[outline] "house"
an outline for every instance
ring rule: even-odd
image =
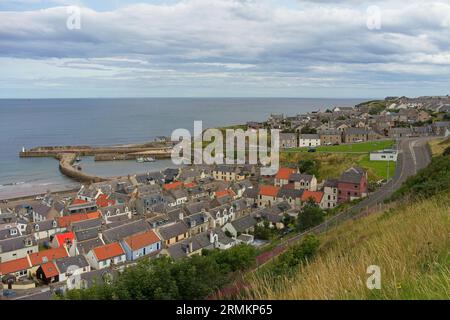
[[[277,195],[278,201],[284,201],[288,202],[291,206],[298,208],[301,206],[301,198],[304,190],[294,189],[292,185],[286,185],[280,189]]]
[[[342,142],[342,135],[340,131],[336,129],[330,129],[326,130],[322,130],[319,134],[320,140],[320,144],[323,145],[334,145],[341,144]]]
[[[245,174],[241,172],[241,170],[237,167],[233,165],[217,165],[212,171],[212,175],[215,180],[228,181],[240,181],[245,179],[246,178]]]
[[[142,214],[154,212],[154,211],[157,207],[161,205],[165,206],[169,204],[168,201],[169,203],[168,197],[167,197],[162,194],[158,192],[159,193],[148,194],[140,196],[139,197],[135,202],[136,211],[138,214]]]
[[[432,123],[431,127],[434,134],[440,136],[445,136],[446,130],[450,130],[450,121],[438,121],[433,123]]]
[[[264,223],[268,223],[269,227],[272,228],[280,229],[284,228],[284,224],[282,223],[283,217],[275,212],[270,211],[271,208],[264,208],[255,211],[251,213],[251,216],[255,218],[258,222],[259,227],[260,226],[264,226]]]
[[[214,229],[209,231],[209,235],[210,243],[212,243],[214,248],[222,250],[226,250],[231,248],[232,246],[236,245],[236,241],[233,239],[227,236],[224,231],[220,228],[216,228]]]
[[[303,192],[301,200],[304,203],[312,200],[312,201],[322,208],[326,208],[326,202],[324,198],[324,192],[320,191],[309,191],[307,190]]]
[[[358,128],[350,127],[345,130],[343,135],[343,139],[345,143],[350,143],[363,142],[368,141],[368,136],[369,130],[368,130],[364,128]]]
[[[234,208],[232,205],[223,205],[209,210],[209,214],[211,218],[213,228],[220,227],[227,223],[228,221],[232,221],[235,217]]]
[[[289,183],[294,185],[294,189],[301,190],[317,191],[317,178],[313,175],[298,173],[294,173],[289,176]]]
[[[141,219],[142,220],[138,220],[124,223],[120,225],[112,227],[103,231],[102,233],[104,242],[107,243],[111,243],[119,241],[127,237],[140,233],[150,230],[150,225],[146,221]]]
[[[297,143],[297,134],[295,133],[280,133],[279,136],[279,147],[283,149],[296,148],[298,144]]]
[[[125,250],[126,258],[129,261],[133,261],[144,256],[150,255],[159,252],[162,248],[162,242],[158,235],[152,230],[148,230],[148,231],[128,237],[120,241],[124,250]]]
[[[398,154],[397,150],[387,149],[383,150],[375,151],[370,152],[370,161],[392,161],[396,162],[397,160]]]
[[[61,258],[47,264],[42,265],[36,272],[36,276],[40,279],[46,281],[50,280],[49,277],[55,279],[51,282],[58,282],[65,281],[69,280],[68,286],[72,280],[73,282],[77,276],[87,272],[91,271],[91,267],[83,254],[79,256]],[[54,269],[56,266],[56,270]],[[45,277],[41,276],[45,275]]]
[[[174,190],[183,187],[183,182],[179,181],[175,181],[173,182],[167,183],[163,185],[163,189],[167,191],[172,190]]]
[[[324,209],[327,209],[336,207],[338,202],[338,180],[336,179],[325,180],[323,191],[324,193],[323,197],[324,199]]]
[[[338,184],[338,203],[349,201],[360,198],[366,197],[368,193],[368,184],[367,173],[364,169],[357,167],[352,167],[344,172],[339,179]]]
[[[185,217],[183,220],[188,227],[190,236],[206,231],[209,227],[209,218],[207,214],[208,213],[201,212]]]
[[[274,181],[274,185],[280,187],[289,183],[289,179],[290,175],[298,172],[298,170],[292,168],[282,167],[281,167],[275,176]]]
[[[34,253],[28,255],[31,266],[29,273],[32,275],[34,275],[39,267],[40,266],[45,263],[49,262],[69,256],[67,249],[63,246],[62,247],[49,249]]]
[[[253,232],[255,227],[257,224],[257,220],[253,217],[249,215],[248,215],[230,222],[229,222],[222,227],[222,230],[226,233],[227,231],[235,238],[241,234],[251,232]]]
[[[27,255],[39,251],[37,241],[30,235],[25,235],[23,236],[10,238],[8,239],[0,240],[0,263],[18,259],[21,258],[27,257]]]
[[[398,127],[394,127],[396,128],[392,128],[389,132],[389,136],[396,139],[407,137],[411,136],[413,133],[411,129],[412,128]]]
[[[115,266],[122,263],[126,261],[126,255],[124,250],[118,241],[108,244],[91,249],[86,256],[87,259],[91,267],[97,270],[108,268],[114,265]]]
[[[269,185],[260,185],[258,195],[258,205],[259,207],[266,206],[270,206],[277,201],[277,197],[280,189],[280,187]]]
[[[28,228],[29,232],[29,233],[33,234],[34,238],[37,240],[41,240],[50,238],[52,236],[57,233],[61,231],[61,227],[60,229],[56,220],[52,219],[53,220],[46,220],[30,224]]]
[[[66,228],[70,226],[73,223],[85,220],[93,219],[97,219],[101,217],[101,212],[99,211],[93,211],[95,212],[83,213],[73,214],[66,216],[57,218],[57,222],[61,229],[62,228]]]
[[[30,261],[29,261],[28,257],[24,257],[5,262],[1,262],[0,265],[0,279],[7,275],[11,274],[15,276],[16,280],[25,278],[28,276],[28,272],[31,267]]]
[[[299,147],[316,147],[321,145],[321,143],[320,136],[317,134],[301,134],[299,138]]]
[[[173,245],[166,249],[167,252],[172,259],[177,260],[195,255],[201,255],[203,249],[213,249],[215,244],[210,241],[208,232],[204,232],[199,234],[194,237],[187,239]]]
[[[57,248],[62,246],[71,247],[74,243],[75,235],[73,232],[69,231],[70,232],[58,233],[51,237],[51,243],[50,243],[52,248]]]
[[[182,222],[175,223],[171,225],[162,227],[157,230],[159,234],[167,247],[181,241],[185,239],[189,236],[189,231],[188,226],[183,222],[185,221],[180,221]]]
[[[95,202],[95,201],[100,194],[102,194],[102,191],[98,188],[82,185],[78,192],[77,193],[77,199],[83,200],[87,202]]]
[[[146,173],[137,175],[134,177],[136,181],[138,184],[151,185],[160,185],[164,184],[165,180],[164,179],[164,175],[160,172],[148,172]]]
[[[188,201],[188,192],[184,189],[174,189],[170,191],[170,193],[175,200],[176,201],[176,205],[181,205]]]
[[[72,204],[67,207],[67,212],[72,215],[77,214],[81,214],[93,212],[97,211],[98,208],[96,203],[94,202],[96,201],[90,202],[88,202],[84,200],[76,199],[72,202]]]
[[[43,221],[45,220],[52,219],[59,216],[59,213],[54,209],[52,207],[42,203],[33,203],[31,206],[32,221],[35,222]]]

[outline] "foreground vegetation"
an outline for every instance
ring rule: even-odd
[[[257,299],[450,299],[450,291],[450,202],[450,147],[441,149],[441,155],[434,157],[430,165],[408,180],[405,184],[395,195],[396,202],[390,203],[389,208],[355,221],[349,221],[323,235],[319,236],[320,246],[316,255],[307,261],[296,265],[287,272],[280,273],[276,271],[277,260],[265,270],[276,269],[271,272],[257,272],[253,274],[250,281],[254,285],[244,294],[244,298]],[[368,289],[366,282],[371,274],[367,274],[367,268],[374,265],[379,266],[381,271],[381,289]]]
[[[117,276],[111,284],[96,284],[88,289],[70,290],[63,296],[58,296],[59,299],[78,300],[125,300],[186,299],[204,299],[232,281],[235,273],[241,272],[249,268],[254,264],[257,251],[253,246],[245,245],[240,245],[227,250],[221,250],[205,251],[201,257],[197,255],[176,261],[166,257],[154,259],[144,259],[139,261],[136,266],[128,268]]]

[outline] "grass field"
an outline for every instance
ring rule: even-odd
[[[333,146],[320,146],[316,148],[317,152],[325,152],[348,153],[367,153],[373,151],[392,148],[394,144],[394,140],[383,140],[379,141],[374,141],[358,143],[350,144],[345,144]],[[284,152],[307,152],[309,148],[296,148],[292,149],[289,149]]]
[[[450,147],[450,138],[438,138],[431,140],[429,143],[433,155],[439,155],[448,147]]]
[[[341,173],[353,166],[359,166],[366,169],[368,172],[369,181],[376,181],[387,178],[387,169],[388,163],[380,161],[370,161],[368,153],[347,153],[317,152],[313,153],[303,152],[285,152],[283,151],[280,156],[281,166],[296,165],[301,160],[306,160],[308,159],[320,161],[320,166],[319,173],[317,177],[319,180],[339,177]],[[396,162],[389,162],[389,177],[392,177],[395,171]]]
[[[450,299],[450,237],[450,198],[446,194],[414,203],[398,205],[390,210],[383,211],[355,221],[349,221],[320,237],[321,246],[317,257],[307,264],[297,268],[293,277],[273,277],[254,273],[250,280],[254,287],[244,297],[250,299]],[[379,266],[381,273],[381,289],[368,290],[366,283],[370,275],[366,271],[370,265]]]
[[[396,162],[390,161],[391,162],[383,161],[369,161],[369,155],[366,155],[357,163],[362,167],[368,170],[369,180],[374,180],[377,178],[387,179],[393,177],[395,172]]]

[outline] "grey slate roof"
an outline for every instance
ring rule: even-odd
[[[76,247],[77,245],[78,252],[81,254],[85,253],[86,254],[92,249],[100,246],[104,245],[104,244],[99,237],[96,237],[91,239],[80,242],[77,242]]]
[[[300,139],[320,139],[319,135],[317,134],[301,134],[300,137]]]
[[[23,236],[19,237],[16,237],[8,239],[2,240],[0,240],[0,253],[4,252],[8,252],[17,250],[22,249],[26,247],[26,240],[31,240],[31,246],[33,246],[37,244],[33,237],[27,236]]]
[[[109,243],[121,240],[129,236],[142,232],[144,232],[150,229],[150,225],[144,220],[139,220],[124,224],[119,226],[103,231],[103,236],[105,241]]]
[[[88,229],[95,228],[98,230],[101,227],[102,223],[102,219],[100,218],[96,219],[89,219],[77,222],[72,223],[72,231],[76,231]]]
[[[339,180],[339,182],[358,183],[360,183],[361,179],[365,173],[364,169],[357,167],[353,167],[342,173],[342,174]]]
[[[75,232],[75,236],[78,242],[79,241],[83,241],[93,239],[97,237],[98,237],[99,229],[97,228],[90,228],[92,229],[88,229],[77,231]]]
[[[301,180],[311,182],[313,178],[313,175],[297,173],[294,173],[289,176],[289,182],[300,182]]]
[[[169,226],[160,227],[158,231],[161,236],[163,240],[167,240],[182,234],[185,234],[188,230],[188,229],[187,225],[183,222],[179,222]]]
[[[56,260],[55,263],[60,273],[60,274],[65,273],[67,272],[68,268],[72,266],[76,266],[80,268],[86,267],[89,265],[86,259],[83,255],[77,255],[79,256],[67,257],[61,258]]]
[[[256,225],[257,223],[257,221],[252,217],[248,215],[236,220],[232,221],[231,223],[237,232],[243,232],[248,229]]]
[[[293,198],[291,199],[299,198],[302,196],[303,192],[303,190],[301,190],[290,188],[280,188],[280,189],[277,195],[278,198]]]

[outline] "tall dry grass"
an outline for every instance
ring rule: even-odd
[[[348,222],[327,234],[321,236],[322,245],[316,258],[307,265],[300,267],[293,278],[276,278],[255,273],[250,278],[253,288],[246,297],[252,299],[450,299],[450,202],[448,196],[441,196],[407,205],[401,205],[397,208],[386,212],[379,213],[354,221]],[[381,290],[369,290],[366,285],[367,277],[366,270],[369,265],[378,265],[381,269]]]

